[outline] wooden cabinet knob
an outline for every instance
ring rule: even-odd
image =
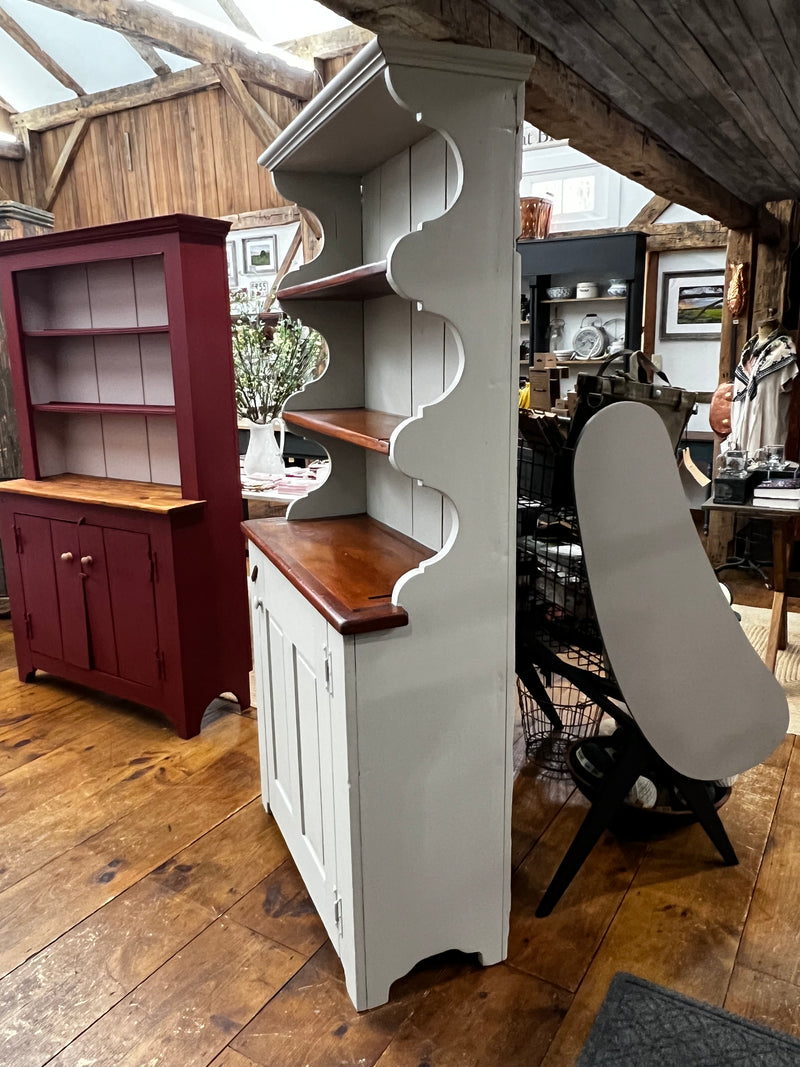
[[[69,562],[73,560],[73,556],[72,552],[67,551],[60,554],[60,559],[65,562]]]
[[[81,556],[81,564],[84,566],[89,566],[93,564],[93,559],[91,555]]]

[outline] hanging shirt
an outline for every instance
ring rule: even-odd
[[[735,385],[731,411],[731,432],[725,443],[725,449],[745,449],[751,456],[756,450],[769,444],[785,444],[788,428],[788,415],[792,382],[798,373],[794,343],[779,327],[763,340],[754,335],[745,343],[734,375]]]

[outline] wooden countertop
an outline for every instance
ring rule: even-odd
[[[162,514],[166,514],[183,509],[202,508],[206,501],[183,499],[179,486],[98,477],[65,473],[38,480],[18,479],[0,482],[0,492],[18,494],[47,499],[58,499],[87,504],[96,504]]]
[[[273,518],[251,520],[242,524],[246,535],[339,632],[346,634],[367,632],[406,625],[409,618],[404,608],[391,604],[391,594],[397,580],[435,552],[366,515],[356,515],[328,519],[296,520]]]

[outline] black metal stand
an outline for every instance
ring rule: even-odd
[[[639,776],[657,766],[659,780],[670,783],[679,791],[727,865],[737,865],[737,857],[704,783],[682,776],[660,758],[631,720],[628,725],[626,741],[614,765],[605,778],[584,820],[549,885],[535,913],[537,917],[544,917],[550,914],[622,804],[627,794]]]
[[[736,865],[738,859],[704,783],[681,775],[662,759],[647,741],[631,717],[620,709],[615,700],[625,702],[615,680],[565,661],[534,636],[519,627],[517,635],[517,669],[531,675],[537,668],[545,673],[560,673],[584,693],[623,728],[619,755],[594,796],[591,807],[548,887],[536,911],[537,918],[549,915],[603,833],[609,826],[638,777],[642,775],[653,776],[662,784],[669,784],[682,795],[691,811],[721,855],[725,865]]]
[[[719,574],[728,569],[735,569],[749,571],[753,571],[758,573],[767,588],[771,588],[771,583],[767,575],[761,567],[748,556],[746,555],[739,557],[733,557],[727,560],[725,563],[714,568],[715,574]]]

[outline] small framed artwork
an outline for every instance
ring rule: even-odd
[[[229,288],[232,292],[237,285],[238,278],[237,277],[236,252],[235,245],[230,241],[226,243],[227,267]]]
[[[724,292],[724,270],[704,270],[664,273],[662,279],[660,340],[712,340],[720,338]]]
[[[243,240],[243,268],[245,274],[260,273],[275,273],[277,269],[277,239],[274,234],[268,236],[248,238]]]

